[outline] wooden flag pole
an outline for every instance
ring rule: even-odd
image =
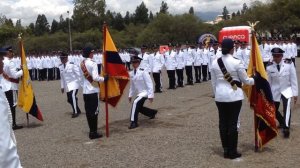
[[[251,23],[248,21],[249,24],[251,28],[251,33],[252,35],[251,40],[252,44],[251,51],[252,57],[253,71],[253,75],[255,75],[256,69],[256,59],[255,55],[256,53],[256,49],[254,45],[255,43],[255,28],[254,30],[255,25],[259,22]],[[255,152],[257,152],[259,147],[258,146],[258,137],[257,133],[259,132],[257,132],[258,126],[258,122],[255,112],[255,106],[254,109],[254,125],[255,141]],[[252,93],[254,88],[255,90],[255,86],[252,86],[252,91],[251,91]]]
[[[106,119],[106,137],[109,137],[109,120],[108,103],[108,81],[105,81],[105,103]],[[104,21],[103,30],[103,50],[104,66],[104,75],[107,75],[107,58],[106,49],[105,51],[106,47],[106,32],[107,26],[106,28],[106,24]]]

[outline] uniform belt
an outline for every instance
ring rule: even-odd
[[[19,84],[17,83],[19,83],[19,79],[10,78],[7,74],[3,72],[3,77],[7,80],[13,83]]]

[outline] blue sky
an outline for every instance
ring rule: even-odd
[[[32,22],[35,22],[38,14],[45,14],[47,18],[49,23],[51,23],[53,19],[58,19],[61,14],[65,17],[68,17],[67,11],[69,11],[72,16],[73,4],[72,0],[0,0],[0,14],[4,15],[8,18],[12,18],[14,22],[18,19],[21,19],[23,25],[27,25]],[[247,3],[249,7],[254,0],[165,0],[169,7],[169,12],[175,14],[180,14],[188,11],[191,6],[193,6],[195,11],[218,11],[222,12],[222,8],[226,5],[230,12],[236,11],[242,8],[243,3]],[[141,4],[142,0],[106,0],[107,9],[114,11],[119,12],[124,15],[128,11],[131,13],[133,13],[136,7]],[[159,10],[161,4],[161,0],[143,0],[149,10],[155,13]]]

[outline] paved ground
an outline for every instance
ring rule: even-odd
[[[155,120],[150,120],[140,115],[140,127],[134,130],[128,130],[130,105],[127,100],[128,88],[116,110],[110,107],[110,137],[92,141],[88,139],[88,128],[85,113],[76,119],[71,119],[71,108],[66,101],[66,96],[60,93],[60,85],[58,81],[50,82],[34,82],[34,88],[38,104],[43,112],[45,121],[41,123],[30,116],[30,126],[15,132],[18,143],[18,150],[22,164],[25,168],[60,167],[72,168],[107,167],[113,168],[118,167],[136,168],[145,167],[161,167],[184,168],[192,167],[207,168],[241,167],[245,168],[262,167],[292,168],[300,166],[300,118],[298,105],[292,115],[291,139],[284,139],[281,133],[260,152],[254,153],[253,112],[249,109],[249,105],[245,99],[242,107],[241,120],[242,127],[239,136],[239,149],[243,155],[241,159],[232,161],[222,158],[222,150],[218,130],[218,113],[212,96],[210,82],[203,83],[174,90],[164,90],[164,93],[155,95],[155,101],[151,104],[146,103],[150,107],[157,108],[159,112]],[[102,109],[100,116],[99,131],[104,132],[104,104],[100,104]],[[18,123],[26,126],[26,118],[24,112],[17,111]],[[82,94],[78,93],[80,106],[84,112]],[[164,88],[167,88],[166,74],[164,71]],[[300,69],[296,68],[299,74]],[[300,59],[297,64],[300,65]]]

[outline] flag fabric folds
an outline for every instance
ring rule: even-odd
[[[103,38],[103,66],[102,75],[110,74],[109,75],[109,79],[107,82],[107,103],[108,103],[114,107],[117,105],[129,80],[129,75],[126,68],[123,63],[119,54],[111,37],[107,27],[105,25],[103,30],[105,35]],[[100,84],[100,99],[104,101],[105,101],[105,82],[104,84]]]
[[[20,48],[21,64],[23,67],[23,75],[21,79],[21,81],[19,85],[19,90],[18,95],[19,93],[18,102],[18,106],[25,112],[30,114],[38,119],[38,120],[43,121],[42,113],[41,112],[36,103],[31,81],[29,73],[27,66],[27,63],[24,49],[22,40],[20,40]]]
[[[254,31],[252,34],[252,44],[250,61],[247,73],[250,76],[254,75],[255,71],[257,78],[255,81],[255,85],[248,87],[247,94],[250,104],[251,108],[253,108],[255,116],[255,122],[256,146],[261,149],[267,143],[272,139],[276,137],[278,133],[276,123],[276,111],[271,90],[266,71],[263,64],[262,58],[256,37]]]

